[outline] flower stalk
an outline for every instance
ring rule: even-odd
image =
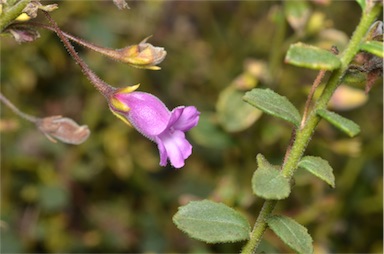
[[[58,26],[56,22],[54,21],[48,12],[44,11],[42,11],[45,15],[48,20],[53,27],[56,33],[63,43],[72,57],[79,65],[85,75],[96,89],[108,100],[112,95],[116,89],[105,82],[94,73],[88,66],[78,55],[74,48],[67,38],[66,38],[61,30]]]
[[[161,63],[165,59],[167,52],[161,47],[156,47],[151,44],[147,43],[147,41],[150,37],[150,36],[141,41],[139,44],[135,45],[128,46],[120,49],[116,49],[98,46],[98,45],[88,42],[83,39],[77,37],[63,31],[61,32],[64,36],[70,40],[84,47],[99,53],[110,58],[130,65],[133,67],[154,70],[160,70],[161,68],[155,65]],[[56,31],[54,27],[45,24],[34,22],[28,22],[27,25],[38,27],[53,31]]]
[[[342,80],[344,74],[347,70],[350,63],[358,52],[360,43],[366,34],[370,26],[381,12],[382,8],[382,4],[375,4],[375,5],[365,10],[359,23],[347,47],[342,54],[340,58],[341,64],[340,68],[334,71],[331,75],[320,97],[314,107],[309,114],[307,120],[295,133],[296,136],[286,160],[282,167],[282,174],[289,179],[291,179],[304,152],[309,142],[320,119],[316,112],[321,109],[325,109],[332,95]],[[242,253],[256,253],[256,250],[267,227],[266,219],[271,215],[277,203],[275,200],[266,200],[257,219],[251,234],[250,239],[242,249]]]

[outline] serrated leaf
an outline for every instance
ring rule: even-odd
[[[335,178],[333,174],[333,170],[332,168],[327,161],[319,157],[311,156],[306,156],[301,159],[301,160],[298,165],[300,167],[305,169],[324,181],[334,188],[335,186]]]
[[[333,70],[339,68],[341,64],[339,58],[329,51],[324,49],[309,45],[300,42],[290,46],[287,53],[285,58],[285,62],[296,66],[319,70]]]
[[[340,130],[347,134],[348,136],[353,137],[356,135],[360,132],[360,128],[356,123],[333,112],[323,109],[317,111],[317,114],[329,122]]]
[[[233,209],[221,203],[217,203],[207,200],[201,201],[193,201],[186,205],[179,208],[178,212],[173,216],[173,221],[179,229],[183,231],[193,238],[209,243],[235,242],[237,241],[248,240],[251,228],[246,218]]]
[[[290,192],[290,185],[289,180],[282,175],[281,171],[277,170],[275,166],[272,165],[268,162],[264,162],[265,158],[258,157],[258,164],[259,162],[258,168],[253,175],[252,180],[252,187],[254,194],[265,199],[270,200],[280,200],[285,198],[289,196]]]
[[[308,254],[313,253],[312,238],[308,233],[307,229],[292,219],[287,217],[278,215],[275,215],[267,218],[267,224],[281,240],[294,250],[299,253]]]
[[[269,89],[265,89],[255,88],[245,94],[243,98],[246,102],[268,114],[272,115],[290,122],[294,124],[295,126],[299,126],[301,117],[298,111],[292,103],[285,97],[280,95]]]
[[[366,2],[366,0],[356,0],[356,1],[360,6],[363,11],[365,10]]]
[[[360,45],[360,49],[367,52],[375,55],[379,57],[384,58],[383,42],[377,41],[369,41],[365,42]]]
[[[262,114],[261,111],[244,102],[242,99],[244,93],[231,86],[225,89],[220,93],[219,98],[216,105],[218,117],[219,121],[226,131],[230,132],[236,132],[244,130],[251,126]]]

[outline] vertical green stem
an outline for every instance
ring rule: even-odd
[[[342,80],[344,72],[346,71],[350,62],[359,50],[359,45],[367,32],[370,26],[381,12],[382,8],[381,4],[376,4],[375,6],[364,12],[360,21],[347,47],[340,58],[341,62],[341,67],[333,72],[328,82],[314,108],[309,115],[306,122],[296,133],[296,138],[292,146],[288,157],[282,168],[282,174],[290,179],[293,175],[302,156],[306,148],[308,143],[312,136],[317,125],[320,120],[316,113],[320,109],[324,109],[329,101],[332,95]],[[266,219],[269,217],[278,201],[268,200],[264,202],[264,203],[261,211],[257,219],[249,240],[242,250],[242,253],[256,253],[256,249],[261,239],[263,234],[267,227]]]
[[[0,16],[0,32],[2,32],[6,27],[9,24],[17,18],[22,12],[27,5],[31,0],[20,0],[20,1],[10,8],[5,10],[3,10],[3,12]]]

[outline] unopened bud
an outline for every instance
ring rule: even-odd
[[[16,27],[8,30],[12,35],[14,38],[18,43],[31,42],[35,40],[40,37],[40,36],[39,32],[33,29],[27,28],[20,28]]]
[[[127,63],[133,66],[138,68],[142,68],[154,70],[158,70],[161,68],[155,65],[161,63],[164,59],[167,53],[162,47],[156,47],[151,44],[146,42],[149,37],[146,37],[143,41],[136,45],[129,46],[118,50],[119,54],[119,60]]]
[[[50,141],[56,143],[55,138],[65,143],[77,145],[82,143],[90,136],[90,131],[86,125],[80,126],[74,121],[72,119],[59,116],[54,116],[50,117],[46,117],[41,119],[39,119],[36,123],[37,128],[44,133]]]

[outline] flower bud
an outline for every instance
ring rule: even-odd
[[[164,60],[167,53],[162,47],[156,47],[146,42],[149,37],[147,37],[141,42],[137,45],[128,46],[128,47],[117,50],[118,52],[118,57],[120,61],[127,63],[135,67],[149,69],[153,70],[157,70],[162,69],[156,65],[160,63]]]
[[[47,117],[40,119],[36,121],[36,125],[40,131],[41,131],[46,135],[49,140],[55,143],[57,142],[55,138],[65,143],[71,144],[78,145],[84,142],[90,135],[90,131],[86,125],[80,126],[74,121],[72,119],[59,116],[50,116],[52,117]]]
[[[39,32],[33,29],[29,28],[22,28],[14,27],[16,28],[8,29],[7,29],[18,43],[31,42],[39,38],[40,36]]]

